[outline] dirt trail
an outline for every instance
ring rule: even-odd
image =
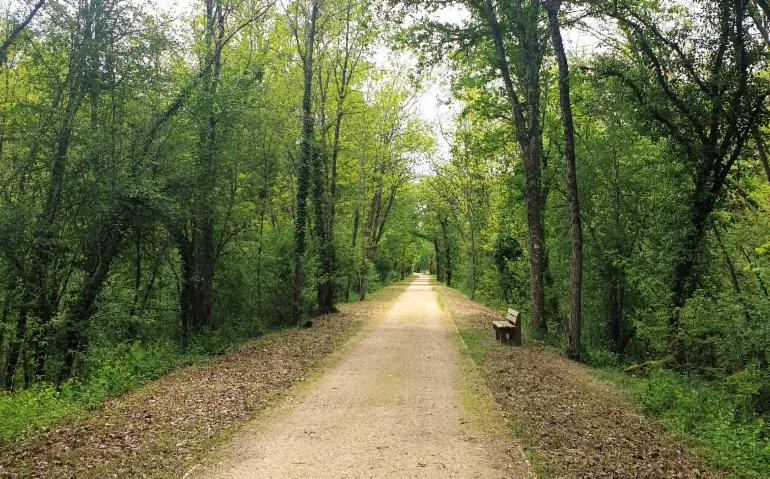
[[[462,359],[451,322],[443,316],[427,276],[419,276],[398,299],[383,320],[369,330],[339,363],[312,384],[294,401],[288,401],[264,418],[245,428],[223,447],[213,464],[196,469],[191,476],[224,478],[311,477],[317,478],[408,477],[517,478],[530,476],[525,460],[511,451],[509,438],[483,432],[473,425],[473,401],[482,401],[480,388],[470,401],[463,393]]]

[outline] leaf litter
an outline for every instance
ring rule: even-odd
[[[126,394],[106,401],[98,408],[72,417],[60,424],[16,442],[0,445],[0,478],[130,478],[181,477],[198,463],[215,445],[321,366],[322,361],[356,332],[366,321],[379,316],[400,291],[399,285],[372,294],[366,302],[340,305],[340,312],[315,319],[313,328],[289,328],[271,333],[237,347],[225,354],[200,363],[176,369],[164,377]]]
[[[704,462],[664,430],[662,426],[644,416],[623,391],[592,376],[590,368],[562,357],[554,350],[534,341],[526,341],[523,347],[500,346],[495,341],[490,322],[499,318],[498,312],[469,300],[455,290],[438,286],[443,303],[461,329],[480,339],[479,367],[484,378],[501,408],[513,434],[525,445],[527,454],[545,477],[556,479],[710,479],[730,477],[725,473],[709,468]]]

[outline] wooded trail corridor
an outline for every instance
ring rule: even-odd
[[[488,477],[562,479],[769,479],[770,467],[770,0],[0,0],[0,479],[171,479],[275,477]]]

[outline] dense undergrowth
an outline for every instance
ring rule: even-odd
[[[28,389],[9,394],[0,394],[0,442],[15,440],[35,431],[48,427],[75,413],[96,407],[106,399],[125,393],[165,374],[173,368],[206,357],[199,346],[195,348],[198,352],[184,352],[171,342],[162,342],[151,345],[121,345],[95,352],[89,360],[91,372],[85,379],[68,381],[58,391],[52,384],[40,384]]]
[[[739,477],[760,479],[770,477],[770,430],[767,417],[751,413],[750,401],[755,392],[745,387],[753,382],[742,377],[751,373],[744,371],[720,380],[707,380],[669,370],[660,370],[643,377],[629,375],[616,370],[606,369],[596,373],[601,379],[608,380],[626,390],[646,414],[660,422],[666,429],[695,447],[710,463]]]

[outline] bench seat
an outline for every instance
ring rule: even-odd
[[[495,332],[496,340],[499,340],[504,343],[506,342],[510,342],[516,345],[521,345],[521,327],[519,319],[519,312],[509,308],[506,317],[502,320],[492,321],[492,325]]]

